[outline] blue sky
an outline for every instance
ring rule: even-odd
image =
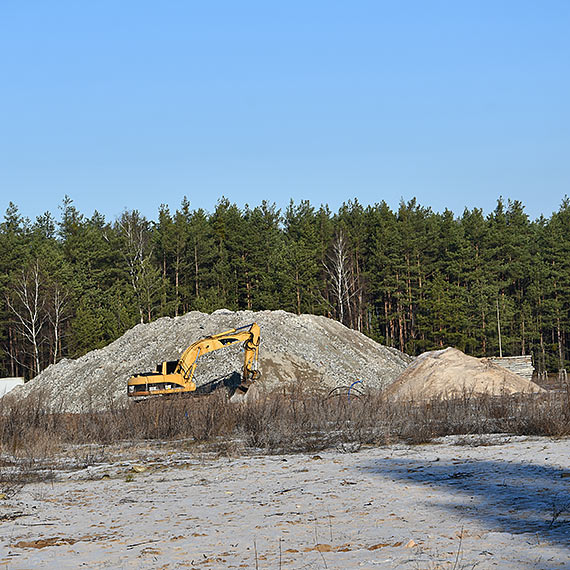
[[[30,219],[49,209],[54,214],[66,193],[87,216],[96,209],[112,220],[128,207],[155,219],[161,202],[176,208],[186,194],[194,208],[212,210],[222,194],[239,205],[258,205],[264,198],[284,208],[290,199],[329,204],[333,210],[354,197],[365,205],[385,200],[393,207],[412,197],[440,212],[447,207],[460,214],[464,207],[492,210],[499,196],[521,200],[532,218],[553,212],[570,189],[570,1],[479,0],[450,1],[289,1],[285,2],[111,1],[3,0],[0,5],[0,210],[13,200]]]

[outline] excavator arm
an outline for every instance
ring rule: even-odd
[[[258,362],[260,338],[260,327],[254,322],[249,330],[250,335],[244,344],[244,363],[241,383],[236,388],[243,393],[247,392],[249,387],[259,376]]]
[[[137,397],[192,392],[196,390],[196,385],[193,379],[199,357],[214,351],[244,341],[244,361],[241,384],[236,388],[241,392],[245,393],[258,376],[258,361],[260,338],[260,327],[255,323],[248,325],[203,338],[190,345],[183,353],[178,361],[166,362],[157,365],[157,371],[134,375],[128,381],[127,392],[129,396]]]

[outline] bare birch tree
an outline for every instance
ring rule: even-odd
[[[122,253],[128,268],[131,284],[137,300],[140,322],[144,323],[145,315],[150,323],[153,305],[159,286],[159,274],[152,262],[152,249],[149,232],[148,221],[136,210],[124,212],[118,222],[118,226],[123,239]]]
[[[67,313],[67,293],[61,288],[59,284],[55,283],[52,287],[48,302],[49,304],[47,314],[51,326],[52,336],[51,363],[56,364],[61,352],[61,347],[62,331],[63,323],[70,317]]]
[[[348,316],[349,324],[352,324],[352,311],[351,300],[358,291],[356,285],[351,266],[351,257],[347,240],[341,228],[336,234],[324,265],[327,273],[330,279],[332,295],[336,302],[338,319],[341,323],[345,323],[345,317]]]
[[[29,347],[32,365],[28,367],[31,371],[33,377],[41,371],[40,348],[44,326],[47,319],[47,314],[45,310],[45,298],[43,294],[43,284],[38,260],[34,265],[22,271],[22,273],[6,296],[7,306],[15,317],[16,329]],[[22,361],[20,364],[25,365]]]

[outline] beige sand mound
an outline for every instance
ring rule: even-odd
[[[413,363],[409,365],[392,385],[387,390],[387,395],[402,399],[426,399],[451,397],[464,394],[484,394],[497,395],[519,393],[543,392],[544,390],[537,385],[493,363],[487,359],[480,359],[469,356],[457,349],[451,347],[443,350],[432,351],[421,354]]]

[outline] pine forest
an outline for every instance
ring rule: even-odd
[[[447,210],[441,214],[412,200],[394,210],[383,202],[364,207],[356,200],[345,203],[336,211],[301,200],[280,211],[272,202],[241,208],[222,197],[212,212],[192,208],[186,198],[175,211],[162,205],[155,220],[148,220],[136,210],[125,211],[113,222],[96,212],[88,218],[66,196],[55,218],[49,211],[31,222],[11,202],[0,225],[0,375],[32,377],[61,358],[75,358],[113,341],[134,325],[195,310],[209,312],[222,308],[234,310],[278,310],[326,315],[383,343],[412,355],[452,345],[473,356],[532,355],[537,371],[556,371],[568,366],[570,334],[570,201],[566,196],[552,216],[531,220],[521,202],[498,200],[495,209],[486,216],[481,209],[465,210],[460,217]]]

